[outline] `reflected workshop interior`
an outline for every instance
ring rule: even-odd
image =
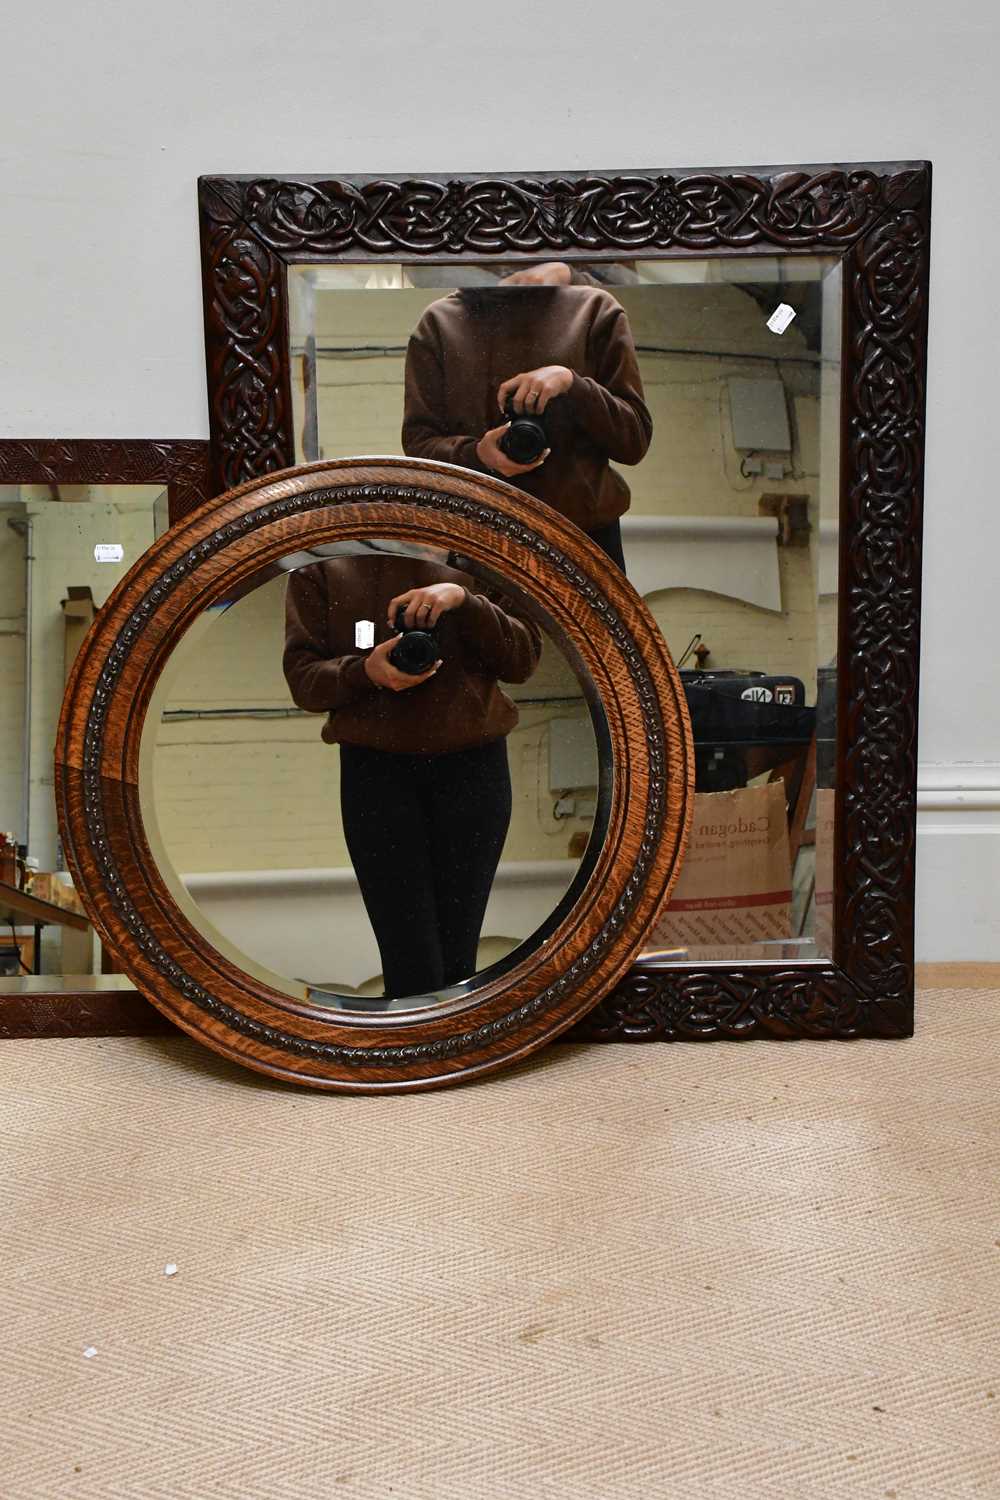
[[[26,973],[81,976],[115,972],[114,960],[102,952],[65,867],[58,831],[54,790],[53,750],[65,686],[78,649],[96,613],[126,570],[168,527],[167,495],[160,484],[0,484],[0,675],[8,711],[0,716],[0,976],[11,977]]]
[[[621,303],[631,329],[653,436],[642,461],[619,469],[632,497],[620,524],[627,576],[651,609],[681,670],[696,742],[696,817],[686,864],[649,949],[658,961],[827,957],[831,952],[837,608],[841,290],[838,260],[789,256],[602,264],[579,269]],[[282,668],[290,569],[196,620],[172,658],[144,727],[143,817],[179,902],[215,943],[274,986],[314,1001],[382,997],[385,978],[347,848],[340,810],[338,753],[321,739],[317,714],[296,704]],[[119,578],[166,525],[166,502],[154,486],[8,486],[0,488],[0,573],[5,601],[0,660],[6,698],[24,711],[4,716],[0,754],[0,949],[1,972],[98,974],[109,967],[61,866],[50,755],[66,677],[87,624]],[[503,267],[293,266],[289,275],[296,461],[399,453],[407,343],[428,306],[460,287],[495,287]],[[506,739],[511,785],[511,812],[480,934],[476,973],[502,963],[560,906],[594,837],[601,795],[594,713],[572,665],[543,630],[539,658],[526,681],[500,684],[515,712]]]

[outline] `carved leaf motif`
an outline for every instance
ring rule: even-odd
[[[89,484],[153,484],[170,486],[172,518],[176,519],[204,501],[209,496],[208,442],[196,439],[173,440],[113,439],[0,439],[0,483]]]
[[[365,205],[361,195],[344,183],[310,183],[271,179],[254,182],[246,192],[247,216],[258,236],[274,249],[302,251],[312,249],[320,252],[349,239],[354,229],[358,209],[364,210]]]

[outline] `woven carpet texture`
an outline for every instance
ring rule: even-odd
[[[410,1500],[921,1500],[1000,1496],[1000,1245],[997,1062],[1000,1011],[995,990],[935,990],[920,995],[917,1037],[898,1042],[553,1047],[517,1070],[462,1088],[385,1099],[313,1094],[245,1073],[184,1038],[25,1041],[0,1044],[3,1201],[1,1500],[222,1500],[328,1500],[394,1496]]]

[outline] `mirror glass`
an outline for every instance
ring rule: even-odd
[[[374,538],[294,554],[194,620],[172,653],[147,712],[141,751],[140,792],[143,820],[161,874],[194,926],[243,968],[304,1005],[353,1011],[409,1010],[462,999],[470,979],[511,966],[574,902],[600,847],[612,785],[604,714],[539,607],[456,554]]]
[[[837,258],[788,255],[566,265],[300,265],[288,270],[296,460],[405,453],[499,473],[588,530],[644,596],[680,667],[693,722],[697,765],[695,822],[687,861],[647,956],[653,962],[827,957],[831,952],[840,421],[841,281]]]
[[[5,709],[0,724],[0,982],[29,974],[82,976],[113,972],[113,961],[103,953],[75,895],[62,857],[55,809],[52,754],[66,679],[92,617],[124,574],[168,524],[166,492],[159,485],[17,484],[0,486],[0,664]]]

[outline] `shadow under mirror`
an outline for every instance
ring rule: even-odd
[[[694,730],[697,779],[692,839],[680,878],[644,962],[826,958],[832,954],[832,925],[842,297],[838,258],[785,255],[537,265],[301,265],[288,268],[296,459],[403,453],[497,473],[589,531],[645,598],[679,665]]]
[[[303,1005],[358,1012],[403,1012],[463,1000],[472,986],[503,972],[554,927],[576,899],[600,848],[613,784],[604,713],[534,602],[458,555],[438,549],[373,538],[297,552],[198,617],[173,649],[145,717],[140,760],[140,799],[146,835],[170,892],[197,931],[249,973]]]
[[[0,718],[0,983],[26,974],[88,976],[115,973],[115,961],[103,950],[78,899],[64,861],[57,827],[52,756],[66,680],[91,621],[123,575],[167,527],[167,494],[159,484],[53,484],[0,485],[0,594],[3,598],[0,655],[5,711]]]

